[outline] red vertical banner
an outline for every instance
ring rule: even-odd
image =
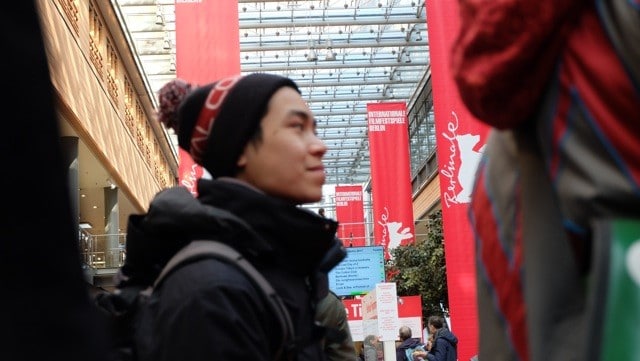
[[[368,132],[370,153],[373,211],[374,244],[384,246],[386,259],[390,258],[390,250],[400,245],[408,244],[415,241],[415,234],[410,173],[408,131],[406,104],[402,102],[391,102],[387,103],[367,103]]]
[[[240,73],[240,57],[238,3],[234,1],[204,0],[175,0],[176,29],[176,62],[177,76],[190,82],[202,84]]]
[[[236,1],[196,0],[175,0],[176,52],[176,76],[194,84],[205,84],[222,78],[240,73],[239,30],[238,5]],[[180,150],[179,159],[179,184],[188,188],[192,194],[197,195],[196,186],[197,180],[203,175],[203,170],[199,165],[195,164],[188,153]]]
[[[458,359],[467,360],[478,353],[478,320],[476,298],[475,245],[467,215],[475,174],[486,140],[488,128],[477,120],[467,111],[460,98],[449,67],[451,49],[460,24],[458,13],[458,5],[456,0],[427,0],[427,20],[429,31],[430,50],[435,118],[437,151],[441,192],[442,213],[450,313],[452,330],[459,337]]]
[[[179,147],[179,184],[185,187],[195,196],[197,196],[197,181],[203,174],[203,169],[195,163],[187,152],[183,149]]]
[[[362,185],[351,185],[347,186],[335,186],[336,217],[339,224],[337,235],[342,241],[345,247],[360,246],[365,246],[365,233],[363,195]]]

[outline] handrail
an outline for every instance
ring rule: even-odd
[[[83,263],[88,267],[93,269],[114,268],[122,267],[126,258],[126,252],[125,248],[126,240],[126,234],[121,233],[117,234],[92,234],[83,229],[79,229],[79,248]]]

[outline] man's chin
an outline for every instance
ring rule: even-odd
[[[302,194],[298,197],[296,197],[297,201],[296,203],[301,204],[315,203],[321,201],[322,199],[322,191],[320,190],[316,192],[307,192],[304,194]]]

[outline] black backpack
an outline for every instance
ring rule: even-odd
[[[220,242],[209,240],[197,240],[191,242],[174,255],[167,263],[154,282],[153,287],[144,288],[135,286],[124,287],[113,293],[106,293],[96,296],[96,304],[106,315],[113,328],[114,353],[112,361],[137,361],[137,355],[134,340],[135,333],[138,327],[138,312],[146,303],[153,290],[179,266],[195,260],[206,258],[214,258],[237,266],[253,283],[263,294],[265,299],[277,318],[283,332],[282,340],[273,360],[283,359],[292,360],[294,347],[294,330],[290,316],[282,300],[270,284],[245,258],[232,248]]]

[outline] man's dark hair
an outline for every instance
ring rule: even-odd
[[[442,317],[438,316],[430,316],[428,320],[428,324],[433,326],[437,329],[441,329],[443,326],[444,322]]]

